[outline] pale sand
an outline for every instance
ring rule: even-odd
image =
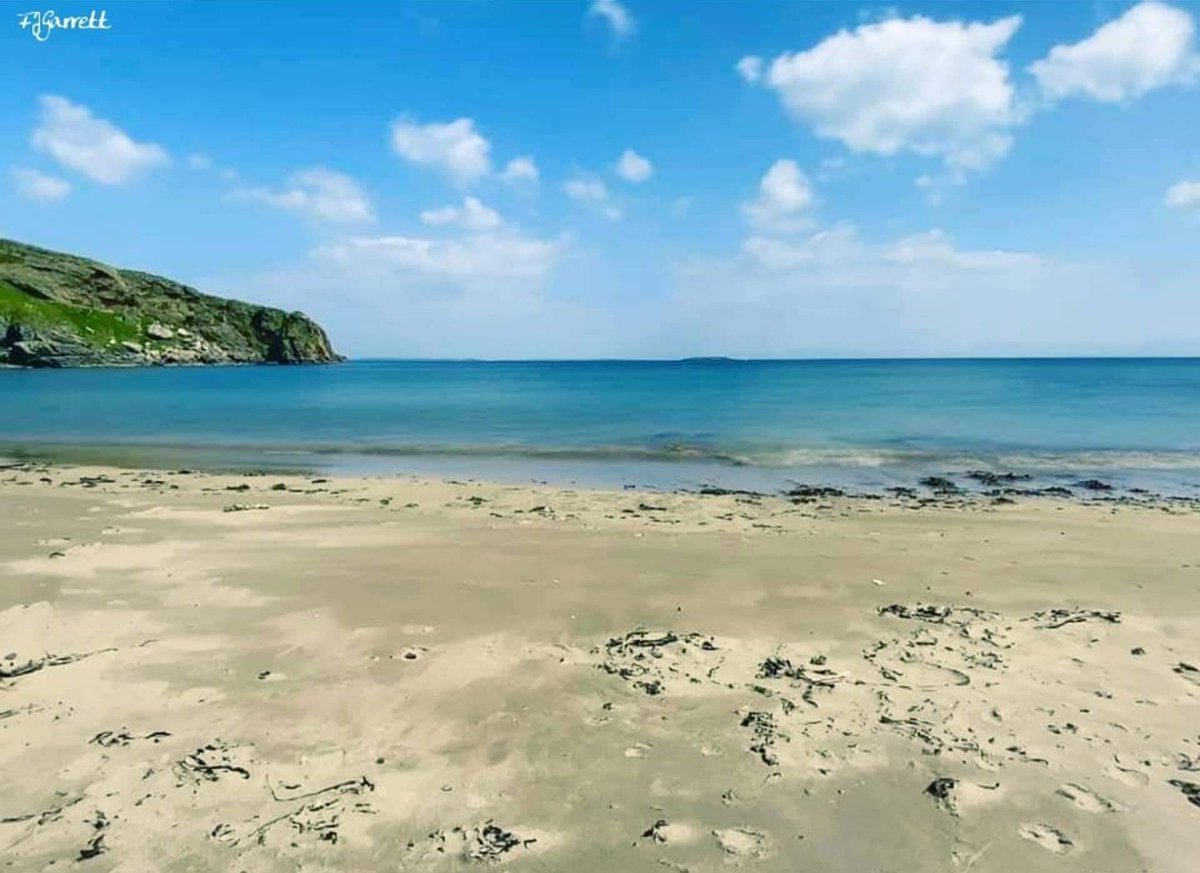
[[[540,871],[1090,871],[1196,871],[1200,841],[1200,739],[1200,513],[1170,506],[1082,505],[1040,498],[1011,506],[916,507],[911,501],[842,501],[796,505],[783,500],[587,492],[389,479],[332,481],[27,467],[0,471],[0,745],[0,867],[17,870],[162,871],[400,871],[486,868]]]

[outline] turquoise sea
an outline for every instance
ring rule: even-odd
[[[176,467],[424,474],[612,486],[695,487],[703,484],[768,491],[799,482],[868,490],[915,483],[923,475],[959,476],[972,468],[1031,474],[1034,484],[1067,484],[1086,477],[1173,494],[1200,494],[1200,359],[1102,359],[739,361],[701,359],[685,361],[476,362],[364,360],[328,367],[256,367],[33,371],[0,369],[0,455]]]

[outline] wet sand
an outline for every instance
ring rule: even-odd
[[[1054,499],[855,500],[605,492],[414,480],[211,475],[26,465],[0,471],[0,868],[16,870],[173,871],[372,871],[502,869],[540,871],[1012,871],[1193,871],[1200,852],[1200,515],[1193,506],[1158,501],[1081,503]]]

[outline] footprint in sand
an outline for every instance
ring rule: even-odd
[[[1173,672],[1195,685],[1200,685],[1200,668],[1186,662],[1179,662],[1176,666],[1172,668]]]
[[[1117,803],[1099,795],[1089,789],[1074,783],[1066,783],[1057,790],[1057,794],[1069,801],[1078,808],[1084,811],[1094,813],[1113,812],[1120,808]]]
[[[418,624],[407,624],[400,627],[400,633],[407,635],[425,635],[430,634],[435,630],[435,626]]]
[[[641,834],[642,838],[651,842],[672,845],[685,845],[693,842],[703,833],[693,826],[687,823],[671,823],[664,819],[660,819]]]
[[[389,654],[389,660],[417,661],[426,655],[429,651],[428,647],[420,646],[410,646],[397,653]]]
[[[1059,855],[1069,853],[1074,846],[1073,841],[1061,831],[1045,823],[1027,824],[1022,825],[1018,830],[1019,835],[1038,844],[1047,850]]]
[[[1004,794],[999,782],[988,784],[962,781],[947,777],[941,777],[932,781],[925,789],[925,794],[931,797],[939,807],[957,817],[962,810],[986,804],[1000,799]]]
[[[724,853],[734,859],[749,859],[754,860],[764,858],[769,852],[770,841],[766,834],[750,828],[739,827],[712,831],[713,836]]]
[[[1124,760],[1119,755],[1114,757],[1113,761],[1106,769],[1105,774],[1127,785],[1135,787],[1143,787],[1149,784],[1149,774],[1142,768]]]

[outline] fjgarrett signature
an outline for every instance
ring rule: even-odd
[[[106,10],[93,10],[87,15],[61,16],[52,10],[18,13],[18,25],[23,29],[28,29],[35,39],[40,42],[46,41],[54,30],[110,30],[111,26],[108,21]]]

